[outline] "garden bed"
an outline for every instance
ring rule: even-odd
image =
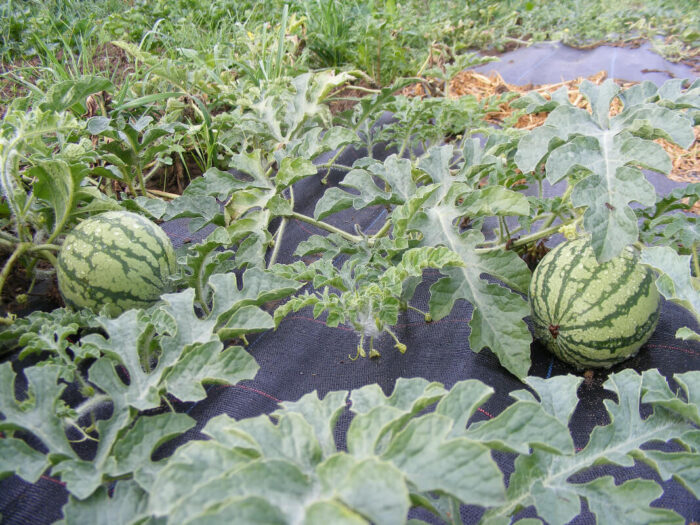
[[[213,2],[210,15],[229,22],[246,13],[248,24],[214,26],[178,3],[164,5],[158,22],[145,4],[104,20],[113,42],[95,48],[120,64],[108,77],[70,54],[93,40],[86,24],[39,48],[41,68],[12,72],[18,97],[8,100],[0,130],[2,166],[3,327],[0,342],[0,508],[5,523],[152,523],[404,523],[526,523],[536,516],[550,523],[697,521],[697,444],[700,347],[698,130],[700,86],[688,65],[665,62],[646,47],[574,49],[554,42],[521,47],[541,35],[529,1],[517,5],[514,18],[494,4],[478,16],[493,17],[492,45],[519,47],[490,64],[451,41],[460,38],[486,39],[467,20],[443,27],[440,42],[399,30],[421,6],[340,8],[331,3],[300,3],[278,8],[274,24],[241,6]],[[662,295],[658,317],[638,353],[608,369],[576,368],[555,357],[535,338],[530,308],[532,270],[549,250],[573,237],[588,239],[598,265],[632,252]],[[108,210],[140,214],[166,232],[177,256],[175,268],[161,267],[163,296],[138,309],[122,301],[139,295],[136,274],[117,283],[106,270],[76,277],[69,309],[62,306],[53,269],[76,276],[80,258],[61,249],[75,227]],[[135,228],[128,244],[108,236],[89,240],[97,249],[84,259],[111,257],[123,268],[138,272],[136,250],[156,251]],[[365,38],[373,49],[341,47],[344,26],[317,24],[321,18],[372,20]],[[200,48],[177,28],[209,28],[230,36]],[[686,60],[696,56],[690,36],[675,36],[673,20],[657,19]],[[630,294],[624,306],[605,304],[620,286],[584,311],[611,308],[618,322],[642,295]],[[81,292],[88,302],[107,295],[105,308],[80,309]],[[18,57],[23,45],[8,38],[7,57]],[[568,327],[549,325],[554,339]],[[152,262],[137,277],[154,275]],[[40,69],[52,65],[53,81]]]

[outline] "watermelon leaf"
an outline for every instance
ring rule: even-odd
[[[315,124],[328,124],[332,120],[328,106],[322,103],[333,88],[343,85],[353,78],[351,74],[344,72],[337,74],[331,71],[323,71],[318,73],[305,73],[295,77],[292,81],[293,90],[287,90],[270,94],[261,98],[251,105],[252,112],[245,115],[245,119],[254,123],[258,130],[258,134],[267,138],[276,143],[269,150],[273,151],[284,145],[288,144],[302,136],[307,126],[311,128]]]
[[[291,156],[303,159],[315,160],[321,155],[328,152],[341,149],[350,144],[358,142],[357,134],[350,129],[345,127],[335,126],[325,130],[322,127],[318,126],[309,129],[295,139],[290,140],[286,148],[275,151],[275,157],[280,165],[285,156]]]
[[[70,109],[77,105],[78,111],[75,113],[81,113],[85,112],[86,98],[91,95],[103,91],[113,92],[114,86],[111,81],[103,77],[83,75],[79,77],[68,80],[52,85],[45,95],[44,99],[39,106],[44,110],[48,110],[58,112]]]
[[[85,335],[77,343],[69,344],[68,339],[76,333],[77,324],[63,324],[59,315],[57,325],[37,325],[36,332],[23,335],[37,351],[52,350],[56,356],[53,363],[25,370],[29,383],[29,400],[17,401],[14,391],[15,375],[8,362],[0,367],[4,390],[0,391],[0,430],[10,434],[0,447],[10,455],[0,463],[3,473],[16,472],[34,481],[50,464],[76,498],[86,499],[108,479],[131,475],[146,489],[162,464],[149,460],[156,447],[192,427],[193,421],[188,416],[171,413],[138,417],[138,411],[159,408],[164,395],[172,395],[183,401],[201,399],[206,395],[201,383],[231,384],[253,377],[257,369],[254,359],[238,345],[225,348],[220,338],[273,327],[271,316],[259,307],[265,303],[285,297],[298,289],[299,283],[254,268],[243,273],[243,287],[239,289],[235,274],[216,274],[211,277],[211,313],[202,319],[194,309],[194,290],[165,295],[163,303],[149,311],[129,310],[117,318],[98,317],[96,321],[105,332]],[[99,438],[95,455],[89,460],[81,459],[73,449],[65,431],[86,433],[79,424],[80,418],[100,407],[111,405],[112,417],[95,422],[93,430]],[[78,407],[66,407],[62,400],[63,378],[80,381],[86,400]],[[11,435],[17,429],[39,438],[49,453],[36,452]],[[87,381],[78,374],[76,364],[87,357],[99,357],[88,369]]]
[[[120,524],[128,524],[137,523],[147,517],[146,508],[148,501],[148,493],[141,488],[135,481],[125,481],[118,483],[112,495],[105,487],[101,487],[89,497],[81,500],[71,496],[62,510],[65,518],[65,523],[92,523],[97,525]]]
[[[639,405],[642,392],[643,378],[629,369],[617,374],[612,374],[604,385],[617,395],[618,401],[605,400],[605,405],[612,421],[607,425],[594,428],[587,444],[580,452],[557,456],[535,449],[532,454],[518,456],[507,494],[508,503],[500,508],[487,511],[486,516],[489,520],[499,520],[528,505],[534,505],[541,517],[552,523],[567,523],[580,512],[580,497],[586,498],[592,511],[601,516],[606,512],[604,505],[607,499],[601,486],[611,494],[618,494],[614,506],[616,513],[654,513],[658,511],[660,517],[674,521],[683,520],[677,514],[663,509],[646,509],[652,501],[660,495],[661,489],[658,485],[636,480],[630,485],[617,487],[611,484],[609,478],[600,478],[588,484],[575,483],[567,480],[572,476],[600,463],[610,463],[626,466],[634,465],[633,458],[644,454],[643,444],[655,441],[665,441],[675,438],[680,439],[686,431],[685,423],[647,398],[655,408],[653,414],[644,420],[639,416]],[[678,401],[686,407],[691,405]],[[568,395],[574,395],[574,390]]]
[[[250,505],[266,519],[289,520],[293,515],[303,520],[343,518],[338,523],[392,523],[405,521],[410,507],[420,506],[445,520],[461,504],[473,504],[486,508],[485,521],[495,523],[506,522],[520,509],[533,504],[538,515],[551,523],[566,523],[579,514],[583,497],[602,523],[611,511],[616,522],[629,514],[644,522],[662,520],[677,523],[681,518],[674,511],[650,506],[663,489],[653,480],[632,480],[617,486],[610,477],[595,477],[583,483],[575,481],[602,461],[628,465],[637,457],[648,463],[664,480],[673,476],[694,491],[696,487],[693,465],[694,452],[664,453],[648,448],[648,442],[683,439],[695,424],[666,410],[661,400],[644,399],[653,406],[653,414],[645,419],[639,416],[640,398],[648,375],[667,383],[658,372],[646,372],[644,378],[631,370],[610,375],[607,385],[617,397],[617,401],[605,401],[611,423],[595,428],[585,449],[576,453],[573,448],[566,423],[576,405],[576,391],[581,379],[569,376],[535,381],[535,392],[541,401],[528,392],[517,393],[515,402],[501,416],[482,424],[466,421],[488,397],[490,389],[476,380],[458,382],[449,390],[420,378],[398,380],[391,395],[385,395],[377,385],[369,385],[350,392],[331,392],[321,399],[313,392],[294,402],[286,402],[271,415],[237,421],[224,414],[211,419],[202,431],[211,439],[191,442],[178,449],[156,476],[147,504],[147,515],[165,517],[180,522],[216,515],[218,519],[234,519]],[[532,451],[522,442],[515,448],[517,457],[508,488],[489,451],[503,447],[494,437],[507,422],[516,427],[538,411],[540,434],[531,420]],[[334,440],[338,417],[348,408],[354,415],[344,440],[348,447],[338,452]],[[697,408],[693,396],[687,402],[674,397],[681,413]],[[684,384],[693,384],[694,378],[676,376]],[[569,442],[562,450],[557,448],[562,436]],[[74,508],[87,504],[71,500]],[[424,410],[437,403],[436,411]]]
[[[370,356],[376,357],[380,354],[374,346],[374,339],[386,331],[394,340],[396,349],[403,353],[407,349],[397,338],[391,328],[397,324],[401,302],[411,298],[405,296],[405,283],[421,279],[423,270],[427,268],[439,269],[455,265],[461,265],[462,261],[449,249],[442,247],[425,247],[409,249],[403,252],[393,266],[389,256],[396,248],[396,243],[385,239],[379,245],[380,250],[368,250],[368,245],[356,252],[339,268],[335,268],[332,259],[338,252],[332,252],[330,256],[307,265],[300,261],[292,265],[276,265],[271,269],[279,275],[311,282],[316,291],[312,293],[306,292],[293,298],[275,310],[274,319],[276,327],[288,314],[313,305],[313,316],[318,317],[325,311],[328,315],[325,322],[329,326],[336,326],[347,321],[360,337],[357,356],[366,357],[364,345],[365,336],[370,340]],[[328,245],[316,243],[301,248],[317,250]],[[328,287],[336,288],[340,293],[330,291]]]
[[[337,188],[328,189],[317,203],[314,213],[315,219],[322,219],[336,212],[352,207],[357,210],[377,205],[402,204],[415,193],[416,187],[411,174],[412,168],[410,160],[399,158],[395,155],[391,155],[382,163],[378,161],[363,162],[362,167],[357,167],[346,174],[340,185],[352,189],[353,193]],[[375,178],[382,181],[381,187],[376,183]]]
[[[671,247],[643,247],[641,255],[641,262],[648,265],[660,274],[657,278],[656,283],[658,290],[667,299],[689,310],[700,323],[700,286],[696,277],[692,276],[690,268],[691,255],[679,255]]]
[[[613,81],[609,80],[598,86],[587,81],[581,82],[580,89],[590,103],[592,113],[568,104],[559,105],[550,113],[544,125],[521,139],[514,161],[523,172],[533,171],[546,156],[545,170],[548,180],[554,183],[582,170],[589,175],[575,183],[570,201],[574,207],[585,207],[584,229],[592,235],[592,244],[597,258],[602,262],[617,256],[625,246],[636,241],[639,234],[636,217],[628,203],[635,201],[650,207],[656,201],[654,188],[645,178],[639,167],[667,173],[672,169],[668,155],[660,145],[653,143],[651,139],[664,138],[683,147],[688,147],[694,139],[691,120],[678,111],[645,101],[652,95],[645,92],[643,97],[625,95]],[[619,96],[625,105],[623,111],[613,117],[609,116],[611,101]]]
[[[507,251],[483,253],[478,253],[477,246],[485,241],[482,233],[474,231],[459,233],[454,221],[462,212],[446,199],[439,205],[431,207],[416,214],[408,229],[420,231],[423,236],[422,243],[430,245],[443,245],[456,252],[461,258],[463,266],[448,269],[443,272],[448,276],[440,280],[431,287],[430,310],[434,320],[439,320],[448,315],[457,300],[464,299],[473,304],[474,310],[471,322],[470,347],[477,352],[487,346],[497,355],[503,366],[520,378],[526,377],[530,364],[530,350],[531,336],[523,318],[529,314],[527,303],[518,295],[507,288],[481,278],[482,274],[489,274],[518,290],[526,290],[529,282],[530,273],[525,264],[514,252]]]
[[[652,480],[633,479],[617,485],[612,476],[604,476],[577,488],[578,495],[585,497],[592,512],[601,517],[600,523],[620,523],[625,520],[642,523],[650,523],[657,522],[682,524],[686,521],[673,510],[650,507],[651,502],[661,496],[663,492],[663,488]],[[634,505],[630,505],[630,501],[634,501]]]
[[[81,182],[87,173],[83,166],[75,164],[71,165],[60,160],[42,162],[30,170],[30,174],[38,179],[34,186],[34,194],[39,198],[48,203],[51,210],[49,243],[60,234],[66,225],[68,220],[75,210],[78,199],[78,194]]]
[[[700,341],[700,334],[692,330],[687,327],[681,327],[676,331],[675,337],[679,339],[686,340]]]

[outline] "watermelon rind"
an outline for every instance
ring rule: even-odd
[[[555,356],[578,369],[589,368],[608,368],[636,354],[653,333],[659,320],[660,298],[652,269],[639,263],[633,249],[626,249],[617,257],[601,264],[597,261],[587,236],[559,245],[545,256],[533,273],[529,289],[529,299],[535,335]]]
[[[60,292],[66,304],[76,309],[86,308],[96,312],[107,311],[114,315],[133,308],[146,308],[158,300],[163,293],[167,292],[176,269],[176,257],[171,241],[161,228],[146,218],[135,213],[123,211],[110,211],[94,216],[83,221],[66,236],[59,253],[57,264],[57,277]]]

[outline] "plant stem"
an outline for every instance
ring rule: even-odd
[[[432,322],[432,317],[430,313],[428,312],[424,312],[418,308],[415,307],[407,303],[406,304],[407,309],[413,310],[421,314],[426,322]]]
[[[339,157],[345,152],[346,147],[341,147],[336,153],[327,163],[322,166],[322,168],[326,168],[326,174],[323,176],[322,181],[323,184],[326,184],[331,170],[331,166],[334,166]]]
[[[5,263],[1,272],[0,273],[0,303],[1,301],[1,296],[4,285],[11,272],[12,269],[17,260],[23,255],[33,246],[29,243],[19,243],[15,248],[15,249]]]
[[[98,394],[89,398],[80,405],[74,409],[78,415],[78,419],[98,406],[103,403],[111,400],[111,397],[105,394]]]
[[[349,171],[353,169],[351,166],[348,166],[334,163],[329,165],[325,163],[324,167],[335,169],[345,170]]]
[[[352,85],[347,87],[351,89],[372,94],[377,94],[381,92],[382,91],[378,89],[374,89],[361,86],[356,86]]]
[[[43,250],[38,252],[39,253],[46,259],[51,263],[54,268],[57,266],[58,262],[56,256],[51,252],[47,250]]]
[[[146,182],[145,183],[143,172],[140,165],[138,163],[136,164],[137,176],[139,181],[139,185],[141,189],[142,195],[147,197],[147,193]]]
[[[171,413],[175,413],[175,410],[173,406],[168,399],[167,394],[165,395],[163,395],[162,398],[165,403],[169,409]]]
[[[211,311],[209,307],[206,302],[206,299],[204,295],[204,284],[199,277],[196,282],[196,286],[195,291],[196,296],[202,309],[207,316],[210,315]]]
[[[700,277],[700,257],[698,253],[700,246],[700,242],[694,241],[692,248],[692,256],[693,266],[695,277]]]
[[[520,238],[514,241],[510,245],[510,249],[526,245],[530,243],[549,236],[555,233],[563,226],[573,223],[578,224],[582,219],[581,217],[577,217],[556,225],[545,228],[537,232]],[[504,250],[506,246],[504,242],[497,245],[476,249],[475,252],[481,254]]]
[[[335,233],[347,240],[351,242],[361,242],[362,238],[358,236],[350,234],[322,221],[318,221],[310,217],[293,211],[291,217],[325,230],[331,233]]]
[[[146,191],[149,193],[147,194],[151,194],[157,197],[160,197],[170,199],[174,199],[179,197],[179,195],[177,194],[172,193],[158,190],[150,189]]]
[[[143,178],[144,182],[148,181],[158,170],[160,168],[160,164],[158,162],[154,162],[152,167],[150,168],[148,172]]]
[[[370,244],[373,244],[373,241],[386,235],[390,229],[392,225],[392,221],[389,219],[387,219],[381,229],[376,232],[370,239]]]
[[[136,197],[137,195],[132,179],[129,177],[125,179],[130,192],[133,197]]]
[[[50,251],[59,251],[62,247],[59,245],[48,243],[37,245],[30,245],[29,250],[33,252]]]
[[[463,523],[462,518],[461,520],[460,506],[459,502],[453,497],[449,497],[450,505],[450,514],[449,516],[451,521],[451,525],[462,525]]]
[[[280,224],[275,236],[274,241],[274,248],[267,266],[269,268],[275,264],[282,242],[282,237],[288,221],[286,217],[283,217]]]

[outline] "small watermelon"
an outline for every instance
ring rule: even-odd
[[[579,369],[599,367],[607,368],[635,354],[649,338],[655,329],[659,318],[660,298],[651,269],[639,263],[632,250],[624,250],[620,256],[602,264],[598,263],[587,237],[560,244],[546,255],[534,271],[529,290],[529,297],[535,335],[557,357]]]
[[[97,312],[109,304],[109,313],[118,314],[128,309],[148,307],[159,299],[162,293],[168,291],[170,277],[177,270],[174,249],[169,239],[162,229],[146,218],[134,213],[122,211],[113,211],[97,215],[85,220],[67,235],[59,253],[57,271],[59,289],[66,304],[75,308],[87,308]]]

